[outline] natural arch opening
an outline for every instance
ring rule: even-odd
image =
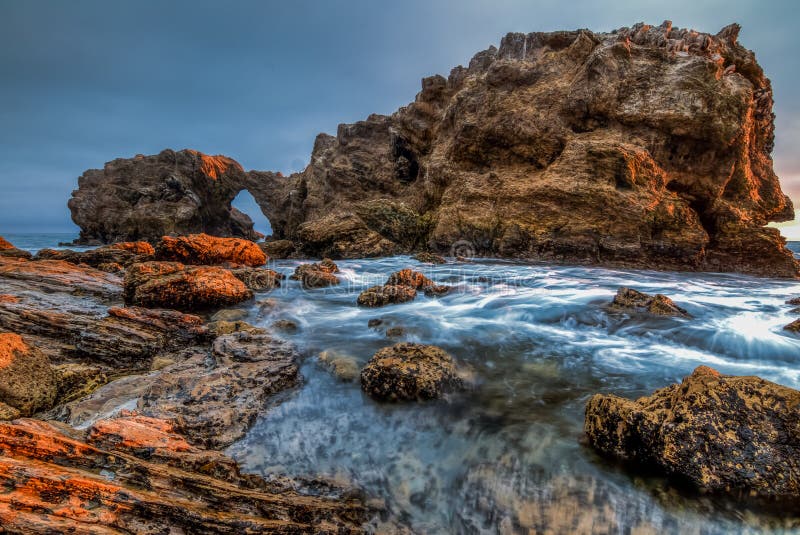
[[[248,216],[254,222],[254,230],[268,236],[272,235],[272,229],[270,221],[263,213],[252,195],[246,190],[241,190],[231,203],[232,206]]]

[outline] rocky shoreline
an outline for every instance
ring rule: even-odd
[[[75,533],[160,532],[167,528],[201,532],[354,533],[369,531],[382,506],[357,491],[330,482],[274,481],[241,474],[235,462],[218,452],[241,438],[266,406],[297,386],[299,355],[293,346],[265,330],[242,322],[229,306],[254,297],[247,281],[265,273],[270,285],[255,284],[258,292],[277,287],[284,275],[260,266],[268,259],[256,245],[242,240],[195,235],[176,238],[166,237],[154,248],[144,243],[122,243],[83,252],[44,251],[31,258],[9,244],[10,255],[0,255],[0,478],[0,520],[7,533],[71,530]],[[794,461],[800,451],[799,392],[753,377],[727,377],[703,366],[682,382],[635,401],[597,394],[586,405],[585,433],[589,444],[601,454],[681,479],[701,491],[744,499],[789,500],[800,497],[800,474]],[[435,399],[470,386],[457,361],[439,347],[401,342],[377,352],[360,372],[361,389],[378,402],[409,402]],[[370,287],[352,305],[377,306],[408,301],[396,297],[423,291],[430,300],[453,290],[409,268],[390,275],[385,286]],[[607,308],[610,314],[673,316],[690,322],[689,313],[666,297],[622,287]],[[336,263],[327,260],[299,266],[291,277],[310,290],[338,283]],[[320,359],[345,381],[359,380],[359,371],[332,353]],[[377,302],[374,295],[395,297]],[[244,268],[249,278],[237,276]]]
[[[332,484],[318,485],[324,492],[301,491],[306,485],[288,480],[276,483],[240,474],[234,461],[217,452],[240,438],[273,397],[298,385],[297,353],[291,345],[241,321],[209,320],[215,309],[253,298],[247,283],[265,272],[269,281],[279,285],[278,273],[259,267],[267,258],[251,241],[194,236],[176,240],[166,237],[156,249],[142,243],[125,243],[84,252],[43,251],[36,255],[0,255],[0,416],[0,448],[0,524],[4,533],[68,531],[74,533],[163,533],[165,529],[220,533],[358,533],[375,513],[358,493]]]

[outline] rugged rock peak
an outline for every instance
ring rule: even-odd
[[[339,258],[386,255],[427,250],[471,256],[483,255],[687,270],[737,271],[772,276],[797,277],[798,266],[776,229],[764,228],[768,222],[790,220],[794,211],[772,168],[774,125],[772,89],[753,53],[738,43],[739,25],[730,25],[715,35],[677,27],[668,21],[656,26],[641,23],[603,34],[584,30],[507,34],[499,45],[475,54],[467,67],[457,66],[447,76],[426,77],[415,100],[390,116],[370,115],[366,120],[338,126],[336,136],[318,135],[307,168],[288,177],[268,172],[243,172],[230,163],[216,180],[204,168],[200,157],[188,151],[109,163],[104,171],[86,172],[69,206],[87,238],[132,239],[151,226],[138,208],[142,202],[158,215],[154,224],[165,235],[163,220],[178,220],[191,230],[233,235],[231,200],[243,188],[251,192],[272,224],[276,238],[292,240],[298,255]],[[194,176],[201,180],[179,180],[189,201],[161,202],[176,165],[181,177]],[[127,221],[121,228],[110,220]],[[100,214],[95,206],[111,207]]]
[[[129,159],[117,159],[107,163],[102,170],[88,170],[78,180],[79,186],[68,203],[73,219],[81,228],[80,241],[84,243],[146,240],[155,241],[166,235],[179,235],[202,232],[214,235],[256,238],[252,221],[246,215],[231,207],[231,203],[246,182],[246,175],[240,165],[233,160],[223,156],[209,156],[194,150],[173,151],[165,150],[157,155],[149,156],[140,155]]]

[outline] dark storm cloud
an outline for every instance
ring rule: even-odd
[[[686,1],[660,2],[466,1],[313,1],[154,2],[0,0],[0,231],[72,230],[65,204],[80,172],[113,158],[185,147],[231,155],[248,168],[294,171],[306,163],[315,135],[321,131],[334,132],[338,123],[358,120],[373,112],[388,113],[413,99],[422,76],[446,72],[511,31],[543,31],[584,27],[604,31],[643,20],[656,24],[669,18],[677,25],[713,32],[735,20],[743,24],[742,43],[755,51],[774,84],[778,118],[777,171],[788,180],[799,180],[800,159],[795,141],[800,134],[797,60],[800,42],[794,28],[799,20],[793,2],[710,2]],[[786,182],[787,191],[800,192],[800,188]]]

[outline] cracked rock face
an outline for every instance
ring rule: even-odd
[[[69,205],[85,239],[130,239],[156,234],[203,231],[235,235],[230,202],[241,189],[250,191],[270,220],[277,239],[289,239],[298,246],[297,254],[341,258],[387,255],[427,250],[439,253],[468,250],[471,254],[668,269],[730,271],[794,278],[799,268],[777,230],[763,225],[793,218],[792,202],[782,192],[770,158],[774,140],[772,87],[752,53],[738,43],[739,25],[730,25],[715,35],[674,28],[668,21],[659,26],[640,24],[603,34],[584,30],[505,35],[499,46],[478,53],[466,67],[455,67],[448,77],[426,77],[415,101],[389,116],[371,115],[364,121],[339,126],[336,136],[318,135],[306,170],[288,177],[269,172],[244,172],[231,160],[184,151],[110,162],[104,171],[87,171]],[[162,220],[181,222],[170,228]]]

